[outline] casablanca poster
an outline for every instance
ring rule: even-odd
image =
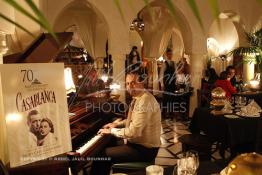
[[[8,157],[11,167],[16,167],[64,153],[72,150],[68,112],[64,79],[64,65],[60,63],[35,63],[33,64],[6,64],[0,65],[0,74],[1,96],[0,104],[2,104],[1,113],[5,119],[5,128]]]

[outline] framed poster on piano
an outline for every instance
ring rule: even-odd
[[[16,167],[40,160],[49,158],[53,156],[67,152],[72,150],[67,103],[64,79],[64,65],[60,63],[35,63],[33,64],[6,64],[0,65],[0,120],[1,124],[0,146],[2,150],[0,153],[1,159],[10,162],[10,167]]]

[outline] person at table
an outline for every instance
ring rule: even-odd
[[[128,62],[127,64],[128,68],[127,66],[128,71],[135,71],[139,70],[139,69],[141,66],[141,59],[139,55],[139,53],[137,49],[137,46],[133,46],[128,57]]]
[[[176,89],[176,64],[173,60],[172,62],[173,53],[171,49],[167,49],[166,52],[166,60],[164,61],[160,71],[160,81],[161,89],[163,92],[163,106],[164,104],[163,114],[165,117],[169,117],[173,110],[171,106],[172,106],[173,97],[175,97],[171,94],[174,93]]]
[[[228,75],[226,71],[222,71],[224,72],[221,72],[219,80],[216,81],[215,85],[216,87],[220,87],[226,92],[226,96],[227,98],[231,98],[231,95],[237,92],[235,88],[231,85],[230,80],[230,75]]]
[[[104,153],[99,156],[108,157],[112,160],[109,161],[94,161],[91,172],[94,174],[109,174],[110,167],[111,163],[132,162],[132,161],[141,162],[150,162],[154,161],[161,143],[160,141],[161,125],[161,113],[159,105],[154,96],[150,93],[144,89],[144,81],[143,76],[137,72],[127,73],[126,80],[126,85],[128,93],[133,97],[129,110],[128,115],[126,120],[109,123],[99,130],[98,134],[103,135],[111,134],[116,137],[113,138],[121,138],[116,143],[110,143],[114,145],[106,148]]]
[[[228,73],[228,77],[230,80],[230,82],[232,86],[236,87],[237,81],[235,75],[236,75],[236,71],[234,67],[235,66],[228,66],[226,69],[227,75]]]

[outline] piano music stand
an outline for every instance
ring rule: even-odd
[[[6,168],[1,160],[0,161],[0,175],[9,175],[9,174]]]

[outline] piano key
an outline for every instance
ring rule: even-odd
[[[95,136],[86,143],[81,147],[75,151],[81,155],[87,150],[95,144],[102,136],[101,135],[97,135]]]

